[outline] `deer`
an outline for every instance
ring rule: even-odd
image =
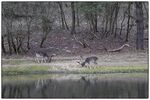
[[[90,56],[92,57],[87,57],[84,62],[80,63],[82,62],[76,62],[79,63],[83,68],[86,64],[90,64],[92,62],[95,64],[97,64],[98,57],[94,56]]]
[[[48,56],[48,54],[43,52],[35,52],[36,59],[35,60],[39,63],[44,63],[51,62],[53,56],[57,55],[56,54],[52,54],[51,56]]]

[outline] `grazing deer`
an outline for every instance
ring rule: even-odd
[[[38,63],[42,63],[43,62],[44,63],[51,62],[53,56],[57,55],[56,54],[52,54],[50,57],[46,54],[48,53],[41,52],[36,52],[36,54],[35,52],[36,60]]]
[[[87,57],[84,62],[80,63],[82,62],[78,62],[83,68],[86,64],[86,63],[90,64],[92,62],[95,64],[97,64],[96,60],[97,62],[98,58],[95,56],[90,56],[92,57]]]

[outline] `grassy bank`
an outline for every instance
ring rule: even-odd
[[[51,74],[55,73],[60,74],[60,73],[71,74],[99,74],[116,73],[146,73],[148,72],[148,68],[145,64],[145,66],[94,66],[90,68],[83,67],[79,67],[75,68],[69,67],[65,68],[67,67],[52,66],[44,65],[39,65],[17,66],[18,65],[11,67],[3,67],[2,70],[2,75],[16,75],[20,74],[18,75],[31,74]]]

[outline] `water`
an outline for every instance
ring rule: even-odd
[[[90,75],[81,75],[77,76],[73,75],[70,76],[66,75],[55,75],[55,77],[50,75],[45,77],[38,76],[34,75],[36,76],[16,76],[2,77],[2,98],[147,98],[148,96],[148,83],[146,79],[140,78],[135,77],[135,78],[126,77],[120,78],[121,77],[114,78],[112,74],[111,77],[105,77],[108,75],[102,76],[104,75],[95,76],[97,77]]]

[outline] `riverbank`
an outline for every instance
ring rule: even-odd
[[[52,74],[54,73],[59,74],[63,73],[64,74],[99,74],[118,73],[148,73],[148,57],[147,53],[111,53],[109,54],[97,54],[93,55],[98,57],[97,65],[92,64],[88,65],[88,69],[87,67],[80,67],[82,66],[78,64],[77,61],[81,61],[80,57],[78,56],[65,57],[63,56],[57,56],[53,58],[51,63],[39,63],[35,62],[33,58],[31,57],[14,58],[9,58],[11,59],[2,58],[2,75],[11,75],[34,74]],[[93,56],[91,55],[86,55],[85,54],[84,59],[89,56]]]
[[[74,68],[70,68],[54,66],[47,66],[45,65],[41,66],[37,65],[34,65],[30,66],[22,66],[8,67],[2,68],[2,75],[14,75],[31,74],[100,74],[117,73],[148,73],[148,67],[146,66],[118,66],[93,66],[90,68],[84,68],[86,67],[79,68],[81,67]]]

